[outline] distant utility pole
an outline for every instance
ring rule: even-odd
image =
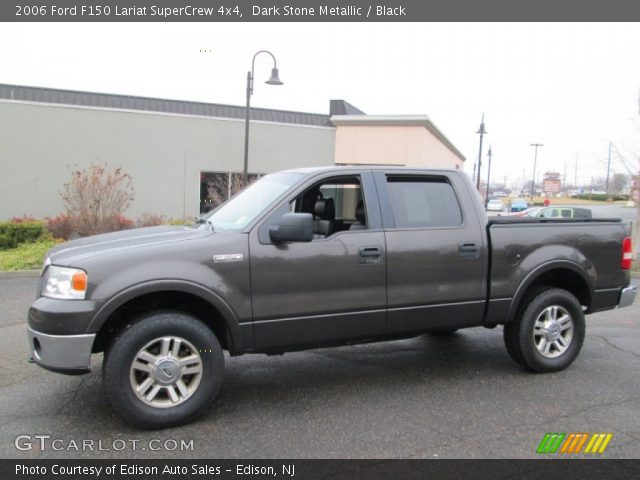
[[[535,147],[534,156],[533,172],[532,179],[531,195],[531,199],[532,201],[534,196],[535,190],[535,178],[537,159],[537,155],[538,147],[543,147],[544,145],[540,143],[534,143],[529,145]]]
[[[480,184],[481,170],[481,160],[482,152],[483,136],[488,133],[485,129],[484,118],[484,112],[482,115],[481,123],[479,129],[476,133],[480,135],[478,160],[477,165],[478,165],[476,182],[477,190],[479,191]]]
[[[563,187],[562,192],[563,190],[563,196],[566,196],[566,192],[567,178],[566,180],[567,174],[567,164],[565,161],[564,168],[564,172],[562,181],[563,183]]]
[[[578,158],[579,154],[577,152],[576,155],[575,161],[574,180],[574,189],[577,189],[578,187],[577,181],[578,163]]]
[[[491,145],[488,150],[488,165],[487,182],[487,186],[485,194],[485,208],[488,203],[489,192],[490,184],[491,164],[492,156],[492,152]]]
[[[607,169],[606,180],[606,188],[607,198],[609,198],[610,191],[609,182],[610,177],[611,157],[612,144],[613,143],[609,142],[608,159]]]

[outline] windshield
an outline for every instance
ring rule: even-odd
[[[201,217],[197,223],[212,225],[215,231],[240,231],[260,214],[276,199],[300,179],[304,175],[296,173],[277,173],[265,176],[221,205],[211,212]]]

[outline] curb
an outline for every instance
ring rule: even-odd
[[[0,278],[13,278],[34,277],[39,277],[41,273],[41,270],[18,270],[14,271],[0,271]]]

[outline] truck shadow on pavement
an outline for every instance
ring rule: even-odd
[[[530,375],[510,359],[503,346],[501,332],[473,329],[446,336],[425,335],[410,339],[288,353],[281,356],[249,355],[232,358],[226,357],[226,372],[221,392],[211,411],[195,423],[225,421],[235,418],[274,418],[297,411],[325,412],[335,404],[356,404],[374,399],[382,401],[399,395],[424,396],[431,392],[455,390],[462,384],[481,381],[492,382]],[[73,398],[66,402],[65,413],[72,416],[94,415],[98,418],[116,414],[106,401],[102,387],[99,359],[93,370],[75,390]],[[121,424],[120,428],[130,428]]]

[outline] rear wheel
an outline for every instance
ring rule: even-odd
[[[575,359],[579,353],[583,343],[585,332],[585,320],[581,305],[574,295],[567,291],[562,289],[551,288],[534,294],[518,316],[504,327],[504,336],[505,344],[509,353],[516,362],[536,372],[552,372],[561,370],[569,366]]]
[[[158,312],[146,316],[124,330],[110,345],[103,366],[104,373],[103,378],[108,398],[118,413],[128,421],[143,428],[164,428],[189,422],[206,411],[216,397],[221,385],[224,368],[223,352],[216,337],[210,329],[198,320],[186,314],[178,312]]]

